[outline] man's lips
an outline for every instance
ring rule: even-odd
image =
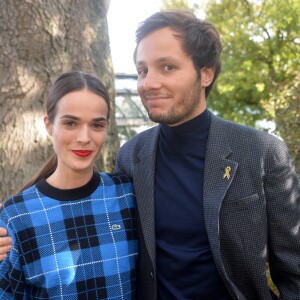
[[[164,100],[169,99],[170,97],[166,95],[145,95],[145,97],[144,97],[147,101],[151,101]]]
[[[144,97],[144,100],[147,106],[156,107],[156,106],[160,106],[169,101],[171,97],[159,95],[153,95]]]
[[[89,150],[72,150],[72,152],[78,156],[82,157],[86,157],[90,155],[93,151]]]

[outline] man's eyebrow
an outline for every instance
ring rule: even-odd
[[[154,62],[156,62],[161,63],[171,61],[177,61],[178,59],[172,56],[167,56],[159,58]],[[137,61],[136,64],[137,65],[144,65],[145,63],[145,61],[143,60],[139,60],[141,61]]]
[[[157,60],[159,62],[163,62],[172,60],[176,60],[177,59],[171,56],[165,56],[167,57],[162,57]]]

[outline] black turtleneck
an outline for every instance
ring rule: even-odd
[[[230,299],[217,270],[212,256],[205,226],[203,208],[203,188],[205,155],[211,117],[209,111],[205,110],[202,114],[178,126],[172,127],[165,125],[160,125],[159,147],[157,157],[155,179],[155,211],[157,258],[158,299],[213,299],[217,300]]]

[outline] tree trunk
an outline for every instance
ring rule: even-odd
[[[102,156],[96,166],[110,172],[113,168],[116,152],[119,145],[114,115],[114,76],[109,45],[108,29],[106,16],[110,0],[104,0],[29,0],[25,1],[13,0],[0,1],[0,189],[2,201],[22,186],[41,166],[52,153],[52,148],[44,128],[43,119],[45,112],[45,104],[49,87],[55,78],[62,73],[71,70],[82,70],[99,76],[106,85],[109,90],[112,102],[112,110],[110,122],[110,132],[107,143]]]

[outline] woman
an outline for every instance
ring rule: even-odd
[[[46,128],[53,141],[54,154],[41,170],[18,194],[13,196],[4,203],[0,215],[0,227],[6,227],[13,242],[11,251],[0,266],[0,299],[133,299],[135,288],[135,267],[137,256],[137,238],[135,212],[135,200],[131,180],[122,174],[109,174],[96,172],[93,167],[105,141],[107,134],[110,107],[108,92],[96,76],[80,72],[70,72],[60,76],[50,89],[47,106],[47,115],[43,118]]]

